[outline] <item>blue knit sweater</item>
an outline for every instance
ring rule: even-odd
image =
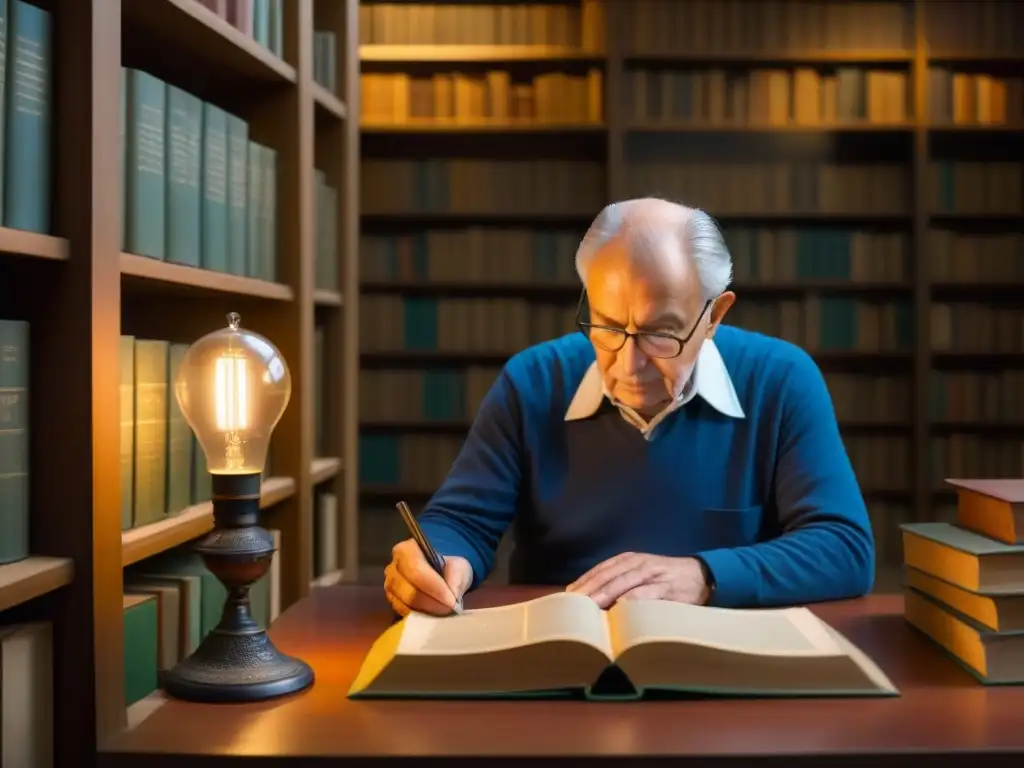
[[[700,555],[718,583],[712,604],[730,607],[785,605],[858,596],[871,590],[874,572],[874,543],[865,505],[840,436],[831,400],[819,369],[806,353],[788,342],[723,325],[714,336],[745,417],[727,417],[698,396],[668,417],[647,440],[608,403],[589,418],[565,421],[566,411],[595,356],[589,341],[579,332],[528,348],[510,359],[484,400],[462,450],[447,477],[418,519],[440,553],[466,557],[474,569],[474,588],[492,571],[496,546],[511,524],[515,539],[509,574],[513,582],[564,586],[604,559],[628,551],[673,556]]]

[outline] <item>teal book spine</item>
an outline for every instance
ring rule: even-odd
[[[264,47],[269,49],[270,45],[270,5],[269,0],[253,0],[253,36],[255,41]]]
[[[267,279],[262,271],[260,258],[262,230],[260,224],[262,216],[262,146],[254,141],[249,141],[247,155],[247,194],[248,202],[247,207],[246,272],[248,276],[261,279]]]
[[[277,282],[277,228],[276,223],[277,201],[277,151],[268,147],[262,147],[262,177],[261,202],[262,206],[261,235],[261,267],[265,279],[272,282]]]
[[[4,195],[4,225],[12,228],[42,233],[50,233],[52,217],[51,193],[52,65],[51,16],[47,11],[19,0],[11,0],[8,38],[11,58],[9,85],[5,90],[6,104],[4,187],[17,193]]]
[[[30,513],[29,490],[29,325],[26,321],[0,320],[0,564],[9,563],[24,559],[29,555],[29,533]]]
[[[191,505],[191,476],[193,468],[193,434],[181,410],[174,392],[174,383],[182,361],[189,347],[187,344],[174,343],[169,346],[168,380],[167,451],[167,473],[166,482],[167,504],[167,515],[172,516],[178,514]]]
[[[201,242],[200,235],[201,204],[202,200],[200,179],[201,165],[200,149],[202,136],[202,101],[195,96],[179,88],[168,85],[167,90],[166,119],[167,151],[166,156],[167,189],[166,194],[166,261],[200,267]]]
[[[126,163],[126,136],[127,114],[127,70],[123,65],[120,69],[120,83],[119,92],[120,96],[119,143],[119,166],[118,170],[120,187],[119,200],[120,207],[119,211],[120,219],[120,250],[126,251],[127,236],[126,203],[127,196]]]
[[[0,147],[4,146],[6,138],[7,106],[7,95],[6,90],[7,73],[6,75],[8,28],[8,0],[0,0],[0,108],[5,112],[0,117]],[[5,195],[5,186],[4,182],[5,170],[5,162],[4,153],[0,151],[0,211],[4,209]]]
[[[227,271],[227,115],[223,110],[209,103],[203,103],[202,165],[202,266],[207,269],[223,272]]]
[[[340,290],[339,272],[337,215],[338,205],[338,194],[335,188],[328,186],[324,188],[325,204],[325,257],[325,267],[327,288],[336,291]]]
[[[321,170],[317,169],[314,173],[314,203],[315,225],[314,231],[315,245],[314,249],[315,267],[315,287],[323,289],[328,288],[325,255],[324,221],[325,209],[325,198],[324,191],[326,184],[326,174]]]
[[[247,218],[248,196],[248,125],[242,118],[228,114],[227,119],[228,147],[228,251],[227,268],[230,273],[244,276],[247,272],[246,255],[248,224]]]
[[[120,446],[121,512],[121,529],[126,530],[133,528],[134,491],[135,421],[135,393],[134,380],[135,358],[134,352],[135,338],[129,335],[121,335],[119,344]]]
[[[166,101],[166,86],[163,81],[141,70],[127,69],[126,197],[126,222],[125,251],[162,260],[165,254],[166,209],[164,112]]]
[[[266,0],[269,2],[268,17],[268,32],[269,48],[274,55],[283,58],[283,0]]]

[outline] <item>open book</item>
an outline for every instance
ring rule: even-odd
[[[771,610],[736,610],[695,606],[659,600],[622,601],[604,612],[589,597],[563,592],[508,606],[467,611],[461,614],[440,618],[414,612],[390,627],[375,641],[349,691],[350,698],[521,696],[581,694],[588,698],[638,698],[656,692],[759,696],[898,696],[897,689],[868,657],[806,608]]]

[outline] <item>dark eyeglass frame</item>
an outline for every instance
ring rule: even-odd
[[[643,331],[629,332],[620,328],[581,321],[581,314],[586,296],[586,289],[584,288],[580,296],[575,316],[575,321],[581,332],[589,339],[591,330],[595,329],[611,332],[619,335],[622,340],[618,347],[612,348],[602,345],[602,348],[612,352],[616,352],[622,349],[631,337],[637,345],[642,338],[656,338],[674,341],[678,345],[675,354],[665,355],[652,355],[643,349],[645,355],[659,359],[671,359],[679,356],[696,331],[705,315],[714,302],[713,298],[707,300],[689,333],[683,338],[670,333]]]

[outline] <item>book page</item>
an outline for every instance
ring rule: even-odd
[[[806,608],[763,610],[741,610],[689,605],[661,600],[628,600],[617,603],[609,612],[615,654],[620,653],[630,646],[653,642],[676,642],[699,645],[753,655],[784,656],[841,656],[845,654],[824,624]]]
[[[611,657],[611,643],[605,614],[589,597],[562,592],[507,606],[470,610],[454,615],[439,617],[413,612],[403,620],[404,626],[397,653],[409,655],[458,655],[487,653],[544,642],[559,640],[578,641],[592,646]]]

